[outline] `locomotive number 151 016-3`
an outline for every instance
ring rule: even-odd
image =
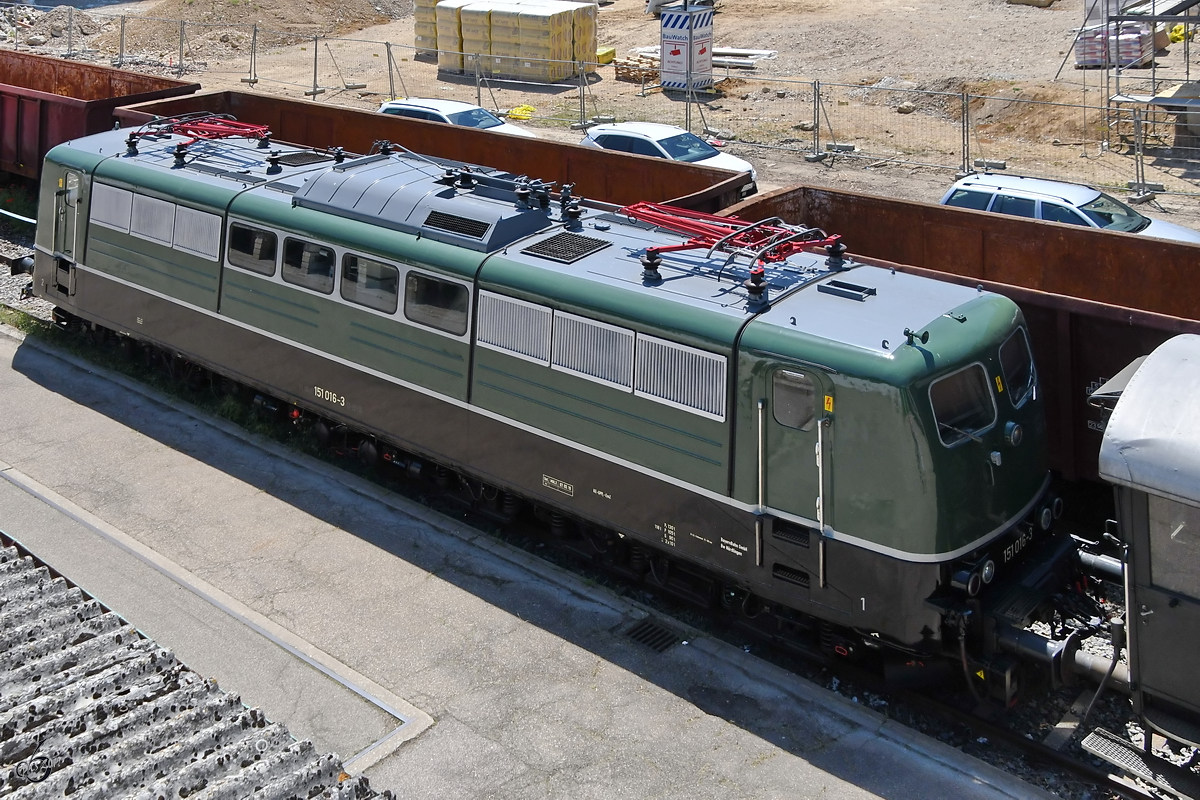
[[[318,386],[314,386],[314,389],[316,398],[323,400],[332,404],[344,407],[346,404],[346,397]]]

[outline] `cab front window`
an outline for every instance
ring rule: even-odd
[[[977,363],[942,378],[930,385],[929,395],[941,442],[948,447],[959,444],[969,439],[979,441],[978,435],[992,426],[995,422],[997,414],[987,375],[983,367]]]
[[[1017,328],[1000,347],[999,355],[1002,374],[1013,406],[1020,407],[1031,394],[1036,383],[1036,374],[1034,369],[1032,355],[1024,328]]]

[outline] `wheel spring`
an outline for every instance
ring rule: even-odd
[[[820,641],[822,649],[832,651],[834,647],[834,633],[833,626],[829,623],[825,621],[820,621]]]
[[[550,516],[550,531],[553,536],[557,538],[561,538],[565,535],[567,522],[565,515],[561,512],[556,510],[552,510]]]
[[[434,472],[435,484],[441,488],[446,488],[450,483],[452,472],[451,470],[441,465],[436,465]]]
[[[515,517],[520,510],[521,502],[519,498],[513,494],[505,492],[503,496],[501,507],[502,513],[507,517]]]
[[[631,545],[629,557],[629,565],[632,571],[639,575],[643,574],[647,571],[649,564],[649,557],[647,551],[642,547],[635,545]]]

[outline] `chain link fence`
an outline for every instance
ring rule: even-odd
[[[1200,111],[1151,105],[1144,99],[1101,106],[1068,104],[881,85],[861,85],[762,77],[748,71],[724,71],[710,91],[689,93],[661,89],[656,69],[641,64],[637,69],[584,62],[551,62],[500,54],[439,52],[404,44],[343,37],[308,36],[231,23],[203,23],[0,2],[0,46],[167,75],[207,77],[203,82],[366,108],[397,97],[427,97],[460,100],[509,114],[535,128],[580,128],[597,121],[652,121],[680,126],[703,135],[736,141],[741,150],[786,153],[811,161],[854,159],[872,166],[894,163],[959,172],[1000,168],[1014,174],[1074,181],[1115,189],[1200,194]]]

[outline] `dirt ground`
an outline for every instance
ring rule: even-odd
[[[776,57],[761,61],[752,75],[738,74],[738,83],[785,78],[992,95],[999,99],[977,102],[970,112],[981,133],[1023,142],[1039,135],[1067,174],[1079,172],[1078,180],[1098,180],[1077,169],[1085,163],[1051,150],[1078,137],[1088,121],[1078,113],[1062,107],[1030,107],[1019,99],[1094,105],[1102,102],[1100,72],[1073,69],[1069,57],[1075,33],[1083,21],[1083,0],[1058,0],[1048,8],[1009,4],[1002,0],[718,0],[714,26],[716,46],[775,50]],[[196,25],[188,43],[205,60],[206,71],[196,77],[208,88],[245,89],[246,38],[244,26],[257,22],[264,29],[293,32],[298,36],[339,35],[370,42],[412,43],[412,0],[143,0],[139,3],[92,6],[87,10],[107,15],[135,14],[167,20],[183,18]],[[756,164],[763,189],[806,183],[929,201],[938,199],[953,180],[953,171],[871,159],[832,159],[820,164],[806,163],[798,153],[730,142],[728,150]],[[599,45],[616,47],[619,56],[659,42],[658,21],[643,13],[644,0],[617,0],[599,7]],[[308,54],[260,47],[256,71],[265,79],[256,89],[302,95],[301,79],[312,70]],[[475,95],[471,86],[444,85],[432,64],[402,63],[408,94]],[[711,126],[759,118],[774,94],[747,94],[709,108]],[[1165,194],[1148,212],[1200,229],[1200,200]],[[599,107],[632,101],[638,86],[612,79],[610,71],[589,87]],[[380,69],[381,49],[367,46],[358,53],[337,49],[340,71]],[[382,98],[378,84],[368,91],[335,93],[320,100],[373,108]],[[539,126],[540,136],[576,142],[581,134],[561,124]],[[894,114],[870,123],[881,136],[905,138]],[[790,125],[803,115],[797,103],[771,114]],[[143,36],[159,47],[170,33],[146,27]],[[575,103],[570,90],[544,102]],[[911,118],[939,114],[938,109],[922,109]],[[990,158],[1005,155],[998,145],[986,154]],[[114,37],[114,26],[109,24],[100,36]]]

